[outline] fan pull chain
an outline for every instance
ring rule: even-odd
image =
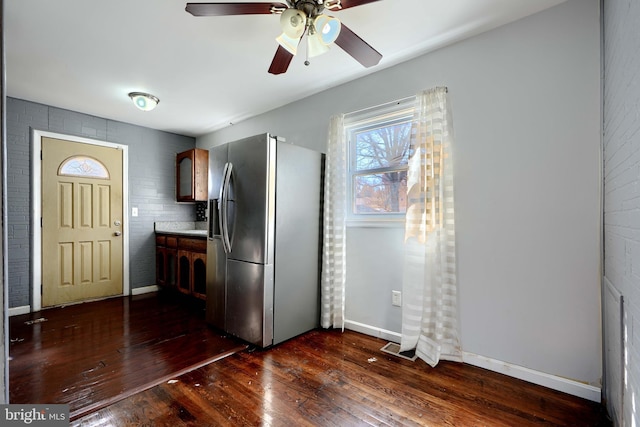
[[[309,58],[308,55],[308,49],[307,47],[306,54],[306,58],[304,62],[305,66],[309,66],[310,64],[310,62],[308,58]]]
[[[310,20],[308,21],[307,22],[307,27],[306,36],[307,40],[306,47],[306,54],[304,63],[306,67],[310,65],[309,56],[309,46],[308,39],[310,34],[313,29],[313,27]]]

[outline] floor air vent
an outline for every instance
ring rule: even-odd
[[[391,354],[395,356],[403,358],[411,361],[415,361],[417,357],[414,350],[409,350],[400,352],[400,345],[396,343],[390,342],[380,349],[382,351]]]

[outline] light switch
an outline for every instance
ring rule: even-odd
[[[137,217],[138,215],[138,208],[136,207],[132,207],[132,217]]]

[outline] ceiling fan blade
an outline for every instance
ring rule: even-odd
[[[381,1],[379,0],[341,0],[337,3],[342,7],[334,7],[336,8],[328,7],[329,11],[330,10],[333,12],[345,9],[362,5],[378,1]]]
[[[351,30],[343,24],[341,26],[340,32],[335,42],[341,48],[364,66],[368,68],[378,64],[382,57],[382,55]]]
[[[282,3],[265,3],[246,2],[242,3],[186,3],[186,11],[195,16],[213,16],[236,15],[259,14],[272,14],[273,9],[285,9],[289,7]]]
[[[269,68],[268,72],[275,75],[285,73],[287,70],[294,56],[286,49],[279,45],[275,55]]]
[[[295,55],[281,45],[279,44],[278,48],[270,66],[268,72],[275,75],[285,73],[287,70],[292,60]],[[304,29],[301,36],[298,40],[298,45],[300,44],[306,32],[306,29]]]

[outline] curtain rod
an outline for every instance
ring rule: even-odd
[[[413,96],[407,97],[396,100],[383,103],[373,106],[367,107],[362,109],[349,112],[344,114],[345,118],[360,114],[366,112],[370,110],[378,109],[389,106],[393,105],[397,105],[409,102],[415,100],[415,95]]]
[[[357,110],[349,112],[344,114],[345,119],[346,118],[366,112],[370,110],[379,109],[384,107],[388,107],[394,105],[398,105],[409,102],[414,101],[416,97],[415,95],[387,102]],[[445,93],[448,93],[448,87],[444,86]]]

